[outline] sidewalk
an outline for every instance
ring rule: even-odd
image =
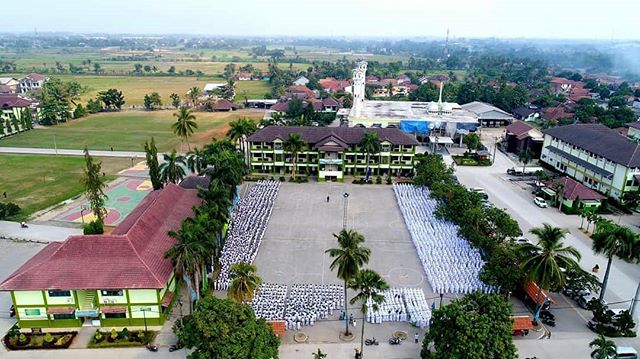
[[[43,148],[31,148],[9,147],[0,147],[0,153],[23,154],[50,155],[84,156],[84,150],[63,149]],[[102,151],[92,150],[88,152],[93,156],[100,157],[119,157],[143,159],[145,158],[145,152],[123,151]]]
[[[20,222],[0,221],[0,239],[21,240],[43,243],[47,243],[55,241],[64,241],[69,235],[82,235],[82,228],[73,228],[36,224],[28,223],[28,228],[21,228]]]

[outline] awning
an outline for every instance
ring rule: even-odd
[[[429,139],[430,143],[444,144],[444,145],[448,144],[452,144],[454,143],[452,139],[449,137],[443,136],[439,137],[433,136],[429,136]]]
[[[47,314],[53,315],[60,314],[73,314],[77,308],[73,307],[49,307],[51,308],[47,308]]]
[[[535,282],[529,282],[525,287],[525,291],[534,302],[538,305],[542,304],[548,299],[549,303],[555,304],[555,302],[549,295],[546,291],[540,289]]]
[[[547,188],[541,188],[541,191],[547,194],[548,195],[553,197],[556,196],[556,192],[551,189]]]
[[[532,320],[533,319],[529,316],[514,316],[516,317],[512,317],[513,321],[513,325],[512,329],[515,331],[516,330],[529,330],[533,329]]]
[[[104,314],[118,314],[125,313],[127,312],[127,308],[123,306],[104,306],[102,307],[101,308],[101,312]]]
[[[166,307],[165,308],[169,307],[170,304],[174,295],[174,292],[170,291],[167,291],[162,301],[162,307]]]

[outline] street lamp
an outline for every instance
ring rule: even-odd
[[[345,192],[343,195],[344,200],[343,203],[344,207],[343,218],[343,229],[346,229],[347,223],[347,217],[348,205],[348,201],[349,193]]]
[[[142,308],[140,309],[143,313],[143,317],[145,330],[145,342],[147,342],[147,333],[148,331],[146,319],[146,311],[151,309],[149,308]]]
[[[81,218],[83,226],[84,226],[85,222],[84,221],[84,216],[83,218],[84,210],[85,212],[88,208],[84,205],[82,205],[81,208]]]

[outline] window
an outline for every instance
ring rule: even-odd
[[[101,292],[102,296],[122,296],[123,294],[123,290],[102,290]]]
[[[282,150],[282,143],[275,143],[274,146],[275,150]]]
[[[71,319],[76,319],[74,314],[72,313],[70,314],[54,314],[53,317],[54,320]]]
[[[71,296],[71,292],[67,290],[49,290],[48,292],[48,296],[51,297],[69,297]]]
[[[25,315],[28,316],[40,316],[41,314],[41,310],[39,309],[25,309]]]
[[[111,319],[122,318],[126,318],[126,313],[105,313],[104,315],[106,319],[113,318]]]

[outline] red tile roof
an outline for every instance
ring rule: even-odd
[[[118,289],[135,288],[144,289],[163,288],[173,272],[172,262],[164,258],[164,254],[176,241],[167,234],[169,230],[179,228],[182,220],[192,215],[192,208],[200,203],[197,191],[184,189],[174,184],[170,184],[163,189],[152,192],[136,207],[129,216],[108,235],[70,236],[65,242],[49,244],[0,284],[0,290],[85,289]]]
[[[552,107],[544,109],[544,114],[542,117],[547,120],[556,120],[568,118],[572,118],[575,116],[571,113],[566,112],[564,108],[560,106],[557,107]]]
[[[312,90],[305,86],[289,86],[286,91],[286,93],[290,95],[302,94],[305,95],[301,97],[305,97],[310,98],[315,98],[315,94]],[[296,97],[300,97],[301,96],[294,96]]]
[[[17,94],[14,94],[0,94],[0,107],[7,108],[22,107],[26,107],[31,106],[33,102],[30,100]]]
[[[213,110],[218,111],[229,111],[233,109],[233,103],[230,101],[225,99],[221,99],[217,101],[216,101],[214,105],[213,106]]]
[[[517,137],[526,133],[532,129],[535,128],[524,122],[520,121],[513,121],[512,123],[505,128],[508,134],[509,133],[514,135]]]
[[[325,79],[320,79],[318,82],[323,89],[329,92],[333,92],[344,91],[346,87],[350,86],[350,82],[346,80],[338,80],[334,78],[323,78]]]
[[[49,307],[46,312],[51,315],[60,314],[71,314],[75,312],[76,308],[74,307]]]
[[[46,75],[42,75],[37,73],[32,73],[24,77],[32,80],[33,81],[43,81],[47,79],[48,78]]]
[[[577,197],[581,200],[594,200],[599,201],[605,199],[606,197],[595,191],[585,186],[573,179],[569,177],[563,177],[546,183],[547,187],[554,189],[557,183],[564,185],[563,193],[563,197],[569,200],[575,200]]]
[[[103,313],[108,314],[125,313],[127,312],[127,308],[124,306],[101,306],[100,311]]]

